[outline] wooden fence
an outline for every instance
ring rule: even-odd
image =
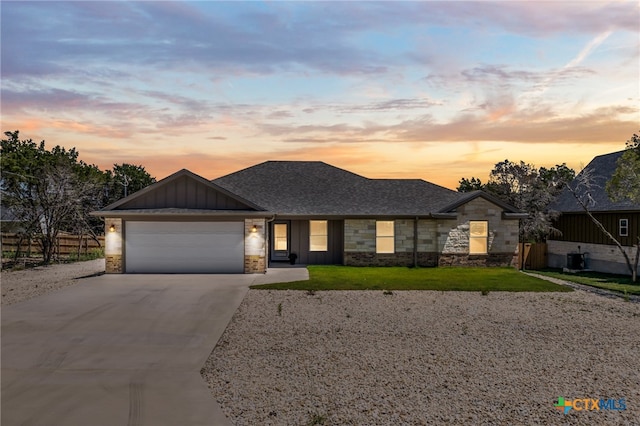
[[[547,268],[547,243],[519,243],[519,254],[518,265],[519,269],[534,270]]]
[[[104,248],[104,236],[97,237],[97,241],[88,235],[76,235],[64,234],[57,237],[55,243],[55,254],[59,256],[67,256],[73,254],[85,255],[94,250]],[[19,242],[20,244],[19,249],[21,253],[33,255],[41,255],[42,251],[36,239],[23,239],[21,243],[19,235],[12,233],[2,233],[1,239],[3,255],[9,252],[14,254],[18,249]]]

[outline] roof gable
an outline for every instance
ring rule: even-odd
[[[504,213],[512,213],[516,214],[521,213],[518,209],[490,194],[480,190],[464,193],[454,202],[442,208],[442,210],[438,213],[447,213],[454,212],[459,207],[477,198],[482,198],[501,208]]]
[[[116,211],[140,209],[186,209],[209,210],[265,210],[259,206],[234,194],[223,188],[185,169],[183,169],[133,194],[105,207],[102,211]]]

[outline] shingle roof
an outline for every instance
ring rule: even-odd
[[[590,194],[593,201],[591,209],[594,212],[621,211],[640,210],[640,206],[629,201],[623,201],[615,202],[610,199],[606,191],[606,184],[611,178],[617,166],[617,161],[625,151],[621,151],[612,153],[601,155],[594,158],[578,175],[571,184],[571,188],[576,188],[578,181],[586,174],[591,174],[592,180]],[[552,210],[567,213],[584,211],[569,190],[565,189],[549,207]],[[586,189],[581,185],[578,189],[578,195],[583,197],[586,193]]]
[[[322,162],[294,161],[268,161],[216,179],[213,183],[280,215],[335,215],[339,216],[360,215],[427,215],[438,212],[443,208],[455,202],[462,194],[419,179],[369,179]]]

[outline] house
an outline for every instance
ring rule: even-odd
[[[517,252],[519,220],[527,215],[481,191],[461,194],[419,179],[370,179],[321,162],[270,161],[209,181],[186,170],[182,170],[93,214],[104,218],[106,230],[106,269],[108,273],[178,273],[264,273],[269,265],[290,261],[292,256],[300,264],[312,264],[437,266],[442,265],[513,265]]]
[[[12,233],[19,232],[23,230],[23,223],[17,216],[14,211],[10,208],[0,205],[0,231],[7,233]]]
[[[569,190],[565,189],[549,208],[561,213],[554,226],[562,234],[547,240],[548,267],[576,269],[588,269],[601,272],[629,274],[625,261],[618,248],[593,222],[587,215]],[[624,246],[630,258],[633,259],[632,251],[640,232],[640,205],[627,201],[614,202],[608,196],[605,189],[617,166],[617,162],[624,152],[620,151],[595,157],[580,173],[571,185],[574,189],[585,175],[590,176],[592,181],[588,196],[591,211],[596,219]],[[577,195],[582,198],[587,198],[587,189],[579,185]]]

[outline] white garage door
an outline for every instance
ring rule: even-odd
[[[244,246],[243,242],[244,222],[148,222],[126,221],[125,242],[126,272],[132,273],[244,273]]]

